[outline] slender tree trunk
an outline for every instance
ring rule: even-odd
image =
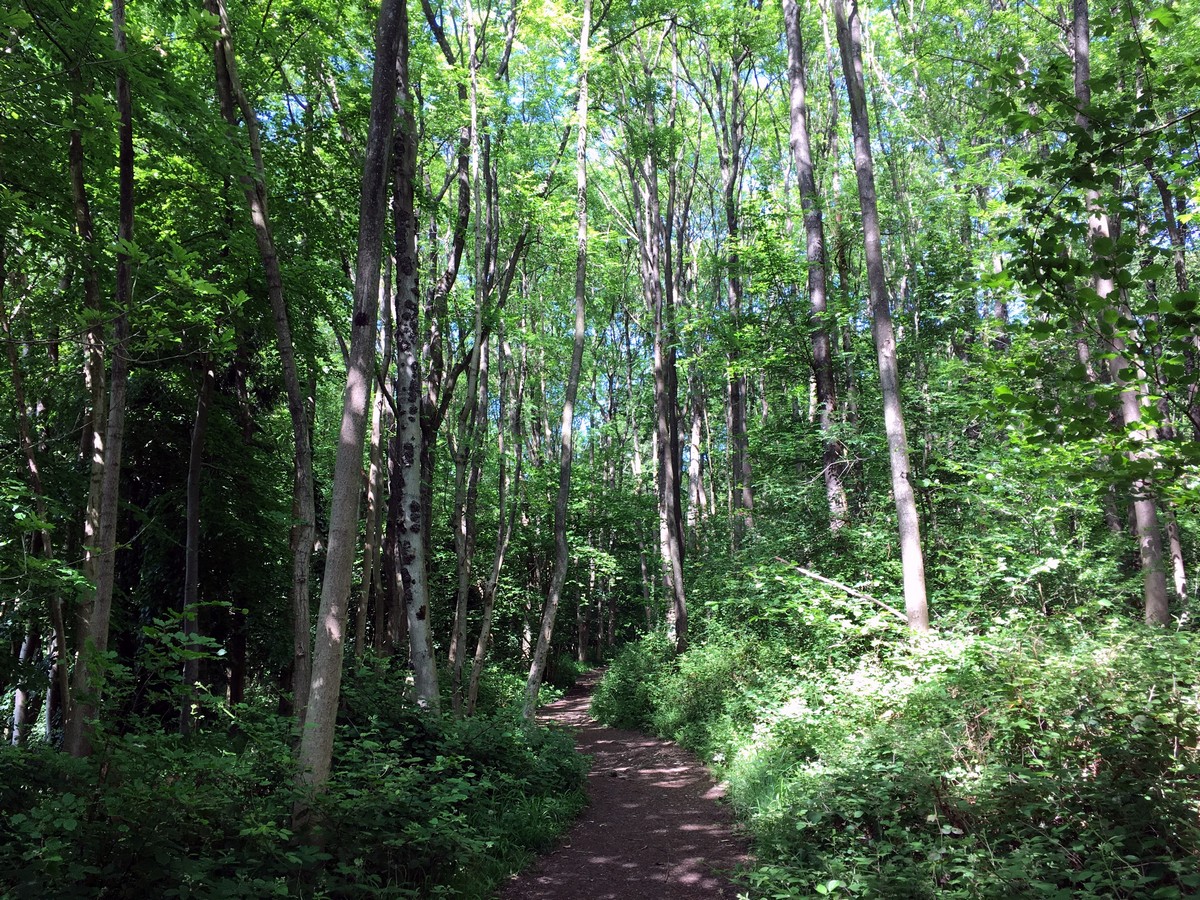
[[[664,265],[664,255],[670,252],[668,235],[670,216],[664,222],[659,197],[659,165],[652,146],[643,155],[628,162],[630,185],[637,222],[640,277],[646,306],[652,317],[655,418],[653,455],[656,461],[661,574],[667,599],[665,620],[669,639],[679,652],[685,649],[687,640],[686,598],[683,579],[683,540],[680,510],[680,487],[677,394],[671,306],[674,299],[668,265]],[[641,107],[642,127],[652,134],[659,127],[654,102],[645,102]],[[648,78],[653,72],[651,62],[642,49],[642,64]]]
[[[567,518],[573,457],[573,420],[584,347],[588,227],[586,152],[587,148],[589,68],[589,48],[592,6],[591,0],[584,0],[579,48],[579,92],[576,110],[576,183],[577,245],[575,283],[575,313],[573,349],[562,414],[559,487],[555,507],[555,561],[546,603],[529,673],[522,713],[526,720],[532,720],[537,706],[538,695],[545,671],[557,610],[566,578],[569,555],[567,536]]]
[[[689,402],[690,420],[688,474],[688,503],[687,522],[691,540],[691,550],[698,551],[701,546],[701,527],[707,513],[706,504],[707,497],[704,488],[703,456],[701,444],[702,437],[703,403],[699,382],[699,375],[693,370],[689,375]]]
[[[1145,621],[1149,624],[1165,625],[1170,619],[1161,534],[1153,485],[1149,478],[1139,478],[1132,485],[1132,504],[1135,531],[1137,535],[1143,575]],[[1124,372],[1128,365],[1125,339],[1114,332],[1109,341],[1111,353],[1107,362],[1112,383],[1120,388],[1119,411],[1128,439],[1137,445],[1150,439],[1150,430],[1142,421],[1144,386],[1140,380],[1132,384],[1125,380]],[[1074,56],[1074,84],[1077,107],[1076,125],[1090,134],[1091,124],[1087,111],[1091,102],[1090,77],[1090,28],[1088,0],[1074,0],[1071,33]],[[1104,254],[1095,248],[1102,243],[1110,243],[1115,236],[1112,222],[1101,207],[1099,191],[1093,188],[1086,191],[1089,214],[1088,238],[1094,253],[1103,260]],[[1106,302],[1116,289],[1111,274],[1097,273],[1092,285],[1101,302]],[[1140,452],[1136,450],[1130,452],[1131,458],[1138,459]]]
[[[77,232],[86,249],[83,276],[85,314],[88,319],[88,326],[84,334],[84,381],[89,397],[89,415],[81,445],[82,452],[89,469],[89,483],[83,532],[85,576],[95,584],[96,576],[100,499],[103,475],[106,410],[104,344],[106,331],[96,261],[94,224],[87,192],[84,151],[81,131],[77,127],[70,132],[68,159]],[[72,111],[82,116],[81,85],[73,85]],[[63,716],[69,716],[69,706],[63,706]]]
[[[909,453],[901,400],[895,338],[887,292],[872,161],[861,50],[862,36],[858,0],[850,0],[848,16],[845,0],[833,0],[837,34],[849,98],[857,179],[864,235],[864,243],[873,332],[879,369],[893,493],[898,517],[906,612],[909,627],[918,633],[930,629],[919,521],[910,473]]]
[[[292,559],[291,604],[293,648],[292,681],[294,714],[301,728],[305,723],[311,677],[310,634],[310,574],[316,519],[308,405],[296,362],[290,320],[268,206],[268,192],[261,150],[258,118],[243,89],[238,74],[233,32],[223,0],[205,0],[206,9],[218,20],[219,32],[213,46],[218,98],[222,113],[233,132],[244,127],[254,171],[240,178],[253,225],[271,307],[292,427],[294,447],[293,520],[290,537]]]
[[[790,86],[791,147],[796,165],[805,225],[810,307],[809,321],[812,335],[815,394],[824,441],[823,470],[831,530],[836,532],[848,524],[849,509],[843,478],[846,467],[844,447],[834,432],[837,402],[830,333],[836,333],[836,328],[828,309],[824,227],[811,152],[806,99],[805,64],[799,9],[795,0],[784,0],[784,14],[789,60],[788,71]]]
[[[198,634],[201,503],[201,487],[204,453],[204,443],[215,380],[215,370],[206,358],[202,363],[203,371],[192,431],[187,473],[186,506],[185,569],[181,627],[184,647],[188,647]],[[182,666],[182,693],[178,732],[185,736],[191,733],[194,725],[193,710],[195,687],[199,679],[199,658],[187,657]]]
[[[13,747],[22,746],[26,743],[31,723],[36,720],[38,701],[36,692],[29,690],[29,687],[22,678],[16,685],[13,691],[13,707],[9,742]],[[40,651],[41,639],[37,622],[35,617],[27,627],[18,652],[18,663],[25,670],[32,669]]]
[[[70,132],[68,159],[77,232],[86,247],[83,276],[85,314],[89,323],[84,335],[84,383],[89,395],[89,414],[80,448],[89,471],[89,480],[83,527],[83,569],[85,577],[94,585],[97,581],[101,498],[104,469],[104,445],[107,401],[105,385],[105,325],[96,260],[94,224],[87,192],[84,151],[81,131],[77,127]],[[63,692],[61,713],[65,735],[73,716],[71,691],[68,683]],[[78,72],[76,71],[72,94],[72,110],[80,114],[82,103]],[[59,645],[60,659],[67,651],[66,645]],[[70,677],[62,663],[63,680]],[[80,648],[76,647],[77,660]]]
[[[384,488],[383,443],[387,413],[383,389],[376,385],[376,396],[371,414],[371,448],[368,452],[366,537],[362,546],[362,582],[359,592],[359,611],[354,623],[354,654],[359,657],[367,651],[367,617],[370,612],[372,594],[374,598],[373,646],[378,650],[383,647],[383,637],[386,626],[386,608],[383,597],[382,580],[379,576],[380,562],[379,539],[383,532],[383,494]],[[383,339],[379,345],[383,348],[384,366],[378,377],[386,384],[391,350],[391,253],[384,257],[383,277],[379,284],[379,308],[383,317]]]
[[[462,679],[466,653],[471,567],[475,541],[473,498],[477,489],[479,473],[479,453],[476,444],[476,430],[481,418],[479,405],[481,370],[486,381],[486,347],[484,333],[484,308],[487,302],[488,260],[492,244],[483,231],[492,221],[489,211],[485,221],[482,193],[477,40],[472,7],[468,2],[466,26],[469,62],[469,132],[471,191],[475,209],[474,222],[473,282],[475,305],[473,340],[468,366],[468,386],[459,418],[458,434],[452,450],[455,462],[455,491],[452,518],[456,555],[456,601],[448,657],[451,674],[451,697],[455,715],[462,715],[464,701]],[[481,420],[486,424],[486,407]]]
[[[134,217],[134,155],[131,93],[126,69],[125,0],[114,0],[112,10],[114,48],[119,59],[116,86],[118,122],[118,240],[122,248],[118,250],[116,269],[114,339],[107,415],[103,446],[103,476],[101,485],[94,594],[80,609],[80,653],[77,660],[72,689],[74,705],[68,718],[65,745],[68,752],[75,757],[91,754],[91,725],[101,693],[103,665],[99,662],[107,649],[110,616],[115,584],[115,562],[119,513],[119,490],[129,365],[129,333],[128,314],[132,299],[132,260],[124,248],[132,246]]]
[[[727,240],[725,255],[726,275],[726,299],[735,336],[729,355],[729,423],[735,515],[732,532],[736,546],[743,534],[753,528],[753,495],[752,470],[748,442],[748,381],[740,353],[743,291],[740,248],[740,191],[744,165],[743,152],[746,112],[742,97],[741,68],[748,56],[748,51],[738,48],[732,55],[728,72],[723,72],[714,58],[709,61],[713,85],[714,105],[709,108],[716,133]]]
[[[627,314],[624,318],[624,355],[626,363],[627,394],[629,401],[629,430],[632,447],[632,454],[630,462],[635,496],[641,497],[643,493],[644,471],[640,429],[636,416],[636,403],[633,370],[633,351],[629,326],[629,318]],[[636,530],[646,628],[651,631],[655,626],[657,616],[654,599],[654,581],[651,575],[646,542],[640,523]],[[713,508],[711,501],[708,508]]]
[[[512,354],[502,330],[498,335],[498,352],[500,385],[501,413],[497,433],[497,450],[499,463],[498,482],[498,530],[492,567],[483,588],[481,625],[468,685],[466,713],[471,716],[475,712],[480,678],[483,670],[492,627],[495,600],[505,556],[511,537],[519,504],[519,497],[510,499],[510,492],[521,483],[523,440],[521,425],[521,414],[526,373],[523,366],[514,376],[512,372]],[[514,460],[510,477],[505,437],[506,429],[512,440]],[[515,378],[515,387],[510,387],[510,382]]]
[[[367,408],[374,371],[379,289],[393,124],[396,113],[399,42],[405,38],[403,24],[405,4],[399,0],[384,0],[379,12],[366,151],[361,186],[357,257],[355,270],[350,355],[333,480],[327,552],[316,635],[308,708],[298,755],[300,782],[309,789],[322,790],[328,778],[341,680],[345,630],[356,550],[362,460]],[[300,806],[296,817],[302,821],[308,810]]]
[[[480,384],[486,380],[486,341],[482,333],[482,295],[476,310],[475,344],[470,365],[467,394],[460,417],[458,433],[451,448],[455,463],[455,487],[452,520],[456,557],[456,603],[448,657],[451,671],[451,696],[455,714],[461,714],[463,710],[462,678],[466,654],[468,614],[472,567],[471,563],[475,545],[475,501],[480,473],[480,453],[476,443],[478,439],[477,430],[482,415],[486,420],[486,391]]]

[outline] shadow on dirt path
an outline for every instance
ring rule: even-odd
[[[733,868],[750,860],[746,843],[735,831],[729,809],[718,802],[722,793],[698,758],[671,742],[601,725],[588,715],[591,693],[603,674],[598,670],[586,674],[564,698],[541,709],[539,719],[577,728],[576,747],[594,758],[588,778],[589,805],[561,845],[511,881],[498,893],[498,900],[621,900],[628,898],[735,898],[738,892],[728,877]]]

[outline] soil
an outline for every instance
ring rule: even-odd
[[[624,900],[641,897],[680,900],[687,898],[737,898],[738,891],[730,877],[735,868],[750,863],[747,843],[735,829],[730,811],[721,801],[724,792],[694,755],[671,742],[601,725],[588,715],[591,693],[603,673],[596,671],[586,674],[562,699],[543,708],[538,719],[574,727],[578,750],[593,757],[587,788],[590,803],[560,847],[508,882],[496,900]]]

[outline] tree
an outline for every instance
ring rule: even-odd
[[[244,127],[253,168],[239,178],[251,217],[272,312],[278,350],[286,390],[294,444],[294,482],[291,536],[292,564],[291,602],[293,646],[292,677],[293,706],[298,723],[304,725],[311,682],[310,629],[310,572],[316,522],[312,451],[308,407],[296,360],[290,317],[268,203],[269,195],[258,119],[239,79],[233,32],[224,0],[205,0],[207,10],[216,18],[218,31],[214,41],[214,61],[220,110],[231,130]]]
[[[130,357],[128,314],[132,298],[132,265],[134,210],[134,160],[132,103],[128,72],[119,70],[115,81],[118,120],[119,217],[114,326],[114,344],[102,451],[103,463],[95,538],[95,592],[79,611],[80,648],[73,677],[72,703],[66,725],[65,747],[72,756],[85,756],[91,753],[90,733],[102,682],[98,677],[107,648],[115,579],[120,478]],[[114,49],[123,57],[127,50],[124,0],[115,0],[112,10]]]
[[[379,287],[398,81],[401,76],[399,43],[404,39],[402,0],[385,0],[380,10],[375,43],[375,69],[372,77],[371,108],[361,184],[357,255],[353,291],[352,327],[349,360],[333,482],[328,546],[318,619],[309,700],[298,756],[300,781],[310,789],[320,790],[328,779],[340,689],[346,623],[357,543],[362,460],[368,403],[374,376]]]
[[[182,629],[185,645],[196,635],[199,610],[201,507],[201,487],[205,440],[215,382],[215,371],[210,362],[205,358],[201,363],[201,380],[192,430],[188,462],[186,498],[185,574],[182,607]],[[199,656],[193,648],[192,655],[185,657],[182,674],[183,690],[179,721],[179,734],[187,736],[193,729],[193,707],[196,685],[199,679]]]
[[[926,595],[924,562],[919,523],[913,486],[911,482],[909,452],[901,401],[894,328],[892,322],[885,274],[876,197],[862,61],[862,33],[857,0],[850,0],[848,15],[844,0],[833,0],[838,40],[849,99],[854,145],[854,158],[863,228],[871,318],[883,400],[893,495],[897,512],[903,569],[905,607],[909,626],[916,632],[929,630],[929,615]]]
[[[577,230],[575,270],[573,347],[562,412],[558,491],[554,508],[554,529],[555,551],[553,572],[527,680],[522,713],[525,719],[532,720],[545,671],[555,621],[569,562],[567,524],[574,450],[574,418],[585,341],[586,317],[588,233],[587,181],[588,89],[589,48],[592,11],[592,0],[583,0],[578,66],[579,90],[576,106],[575,126],[576,130],[576,212]]]
[[[831,530],[838,531],[848,524],[849,509],[843,477],[846,468],[844,447],[834,432],[837,415],[837,401],[830,333],[836,333],[836,325],[829,314],[827,299],[826,259],[824,226],[811,150],[806,99],[805,58],[798,5],[792,0],[786,0],[783,8],[786,40],[788,48],[788,73],[790,92],[790,143],[795,162],[804,218],[811,335],[816,396],[824,444],[823,471]]]
[[[403,610],[394,611],[393,622],[406,618],[416,698],[421,705],[437,710],[440,703],[436,662],[433,653],[427,561],[427,522],[431,513],[422,470],[429,455],[424,445],[428,435],[423,414],[423,388],[417,232],[414,196],[416,177],[417,134],[413,112],[414,98],[409,68],[409,21],[405,4],[399,3],[398,92],[399,119],[395,132],[392,210],[395,235],[396,274],[395,281],[394,337],[396,345],[395,430],[389,451],[390,487],[388,520],[389,544],[394,579],[393,596],[403,602]]]
[[[1133,517],[1143,572],[1145,617],[1147,624],[1163,625],[1170,621],[1161,536],[1153,487],[1150,478],[1137,478],[1132,485]],[[1144,443],[1149,437],[1142,413],[1144,392],[1134,375],[1135,384],[1128,381],[1125,338],[1114,332],[1109,339],[1108,375],[1119,388],[1119,415],[1132,443]],[[1086,135],[1091,133],[1089,110],[1091,103],[1090,30],[1087,0],[1073,0],[1071,34],[1074,63],[1074,91],[1078,108],[1075,123]],[[1116,290],[1116,283],[1107,269],[1112,260],[1105,260],[1104,248],[1114,246],[1113,222],[1100,205],[1100,192],[1090,187],[1085,191],[1089,214],[1088,239],[1094,253],[1099,257],[1100,271],[1095,275],[1092,286],[1099,301],[1107,306]],[[1141,454],[1136,449],[1131,452],[1134,458]]]

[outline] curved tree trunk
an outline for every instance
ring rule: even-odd
[[[253,225],[271,307],[293,434],[294,449],[293,520],[290,538],[292,562],[291,606],[293,642],[292,684],[294,713],[300,726],[304,725],[311,679],[310,632],[310,574],[316,519],[313,479],[313,463],[307,400],[296,362],[290,320],[268,206],[268,196],[257,116],[239,80],[232,28],[223,0],[205,0],[206,9],[219,20],[219,32],[213,48],[218,97],[223,116],[233,131],[239,129],[239,116],[246,133],[254,174],[244,174],[240,179]]]
[[[872,326],[880,378],[894,499],[898,518],[906,613],[909,627],[918,633],[930,629],[919,521],[910,473],[909,453],[901,400],[895,337],[888,300],[874,179],[861,51],[862,35],[857,0],[850,0],[849,15],[844,0],[833,0],[837,34],[850,103],[856,172],[862,219]]]

